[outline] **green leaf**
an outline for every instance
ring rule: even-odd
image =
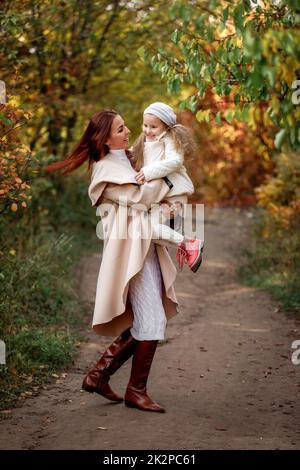
[[[182,101],[179,105],[179,110],[181,111],[185,111],[183,110],[187,109],[187,100]]]
[[[196,118],[198,122],[202,122],[204,121],[208,123],[210,119],[210,111],[209,109],[207,110],[198,111],[196,114]]]
[[[218,126],[222,124],[222,121],[221,112],[218,112],[215,118],[215,121]]]
[[[167,86],[169,94],[170,93],[174,93],[178,94],[180,91],[180,79],[177,77],[170,79]]]
[[[243,30],[243,16],[244,8],[242,3],[239,3],[233,12],[234,23],[236,28],[236,29],[237,34],[240,38]]]
[[[276,134],[274,144],[276,149],[280,150],[281,147],[285,138],[286,134],[286,129],[282,129]]]
[[[145,54],[145,48],[146,47],[142,46],[141,47],[137,49],[137,54],[144,62]]]
[[[193,113],[196,112],[197,107],[198,103],[198,100],[196,96],[192,96],[186,100],[186,109],[188,109],[192,111]]]
[[[191,16],[191,12],[189,8],[184,4],[182,4],[179,6],[178,13],[180,17],[184,22],[188,22],[190,20]]]
[[[241,109],[235,109],[234,114],[234,118],[239,121],[243,120],[242,119],[242,114]]]
[[[177,46],[179,42],[181,37],[182,37],[182,32],[177,30],[177,28],[171,35],[171,39]]]
[[[244,105],[241,113],[241,119],[243,122],[247,122],[249,117],[249,105],[245,104],[247,105]]]
[[[239,103],[241,98],[240,94],[237,93],[234,97],[234,103],[237,104]]]
[[[228,18],[229,8],[229,7],[228,5],[223,11],[223,21],[225,24]]]
[[[7,118],[2,114],[0,114],[0,121],[4,123],[5,125],[9,125],[8,126],[13,124],[13,121]]]
[[[224,114],[224,116],[226,120],[229,124],[231,123],[234,117],[234,113],[233,110],[227,110]]]

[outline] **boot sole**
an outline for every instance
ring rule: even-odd
[[[154,412],[165,413],[165,410],[163,408],[160,410],[157,409],[157,410],[146,408],[139,407],[135,405],[125,401],[125,406],[130,407],[128,408],[133,408],[143,411]]]
[[[203,253],[204,243],[203,243],[200,249],[200,250],[199,254],[197,258],[193,264],[190,269],[191,269],[195,274],[201,265],[202,263],[202,257]]]
[[[82,387],[82,391],[83,390],[89,393],[96,393],[108,400],[112,401],[113,402],[120,403],[124,401],[124,399],[123,398],[117,399],[113,399],[115,398],[110,397],[98,392],[95,388],[89,387]]]
[[[86,387],[82,387],[82,391],[83,390],[89,393],[94,393],[95,391],[96,390],[92,387],[84,386]]]

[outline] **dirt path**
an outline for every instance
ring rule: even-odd
[[[228,209],[214,209],[206,212],[205,238],[206,236],[205,262],[196,275],[186,269],[178,276],[176,290],[182,311],[167,327],[167,340],[158,349],[149,380],[149,394],[167,408],[167,414],[147,413],[127,408],[122,404],[113,404],[100,397],[79,391],[83,376],[88,367],[98,358],[99,352],[108,342],[100,342],[94,333],[90,335],[90,341],[82,347],[82,353],[74,368],[42,392],[39,396],[26,400],[22,407],[14,410],[10,419],[0,422],[0,449],[147,449],[295,449],[300,447],[299,411],[300,367],[291,363],[291,343],[300,338],[300,323],[278,311],[278,304],[265,293],[239,284],[234,270],[238,251],[247,241],[248,214]],[[99,258],[95,256],[83,260],[81,288],[87,298],[93,301]],[[124,391],[130,370],[129,363],[112,378],[113,389]]]

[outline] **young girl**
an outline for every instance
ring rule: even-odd
[[[186,238],[180,233],[170,228],[168,218],[177,215],[177,219],[189,197],[194,191],[193,183],[189,177],[183,162],[185,156],[194,152],[194,145],[188,129],[176,123],[176,115],[171,107],[161,102],[156,102],[147,107],[144,112],[143,131],[132,148],[133,160],[137,173],[136,181],[140,184],[159,178],[168,177],[173,185],[166,199],[161,205],[160,209],[156,209],[152,215],[154,221],[153,226],[153,237],[160,244],[172,244],[177,246],[176,258],[181,269],[185,260],[194,273],[201,266],[204,241]],[[161,213],[164,215],[162,220]]]

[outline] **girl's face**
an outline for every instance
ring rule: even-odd
[[[116,115],[112,123],[110,135],[106,142],[110,150],[123,149],[129,149],[129,135],[130,131],[125,125],[124,121],[120,115]]]
[[[146,114],[144,115],[143,126],[143,131],[148,141],[154,141],[167,129],[167,125],[164,123],[157,117],[151,114]]]

